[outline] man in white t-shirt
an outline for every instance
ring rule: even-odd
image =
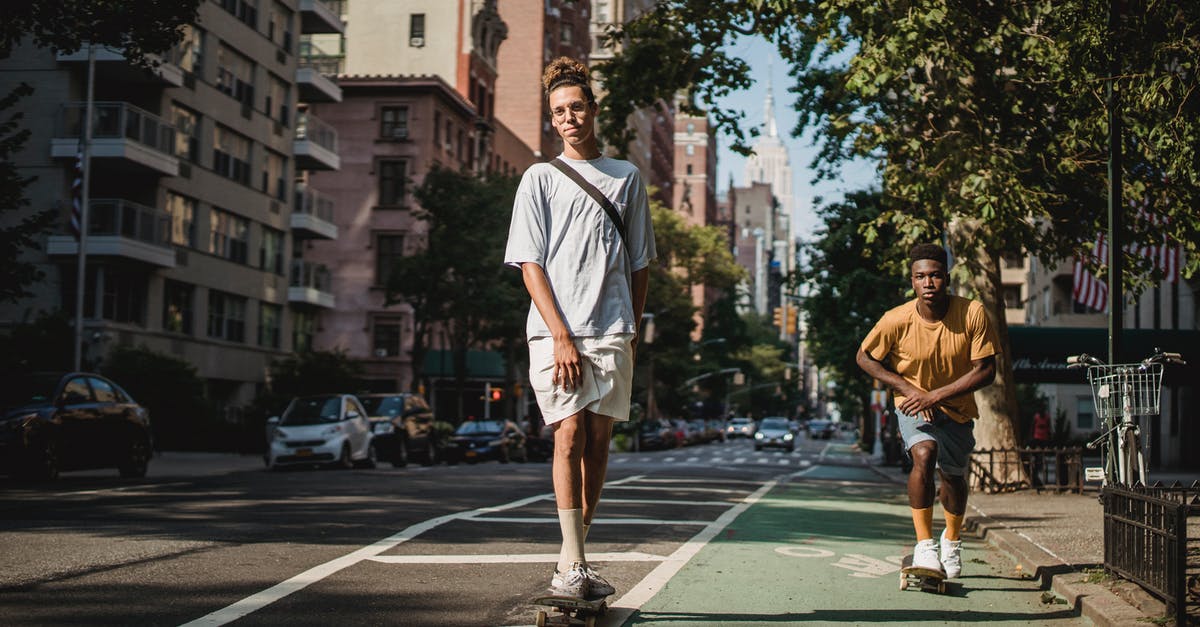
[[[649,264],[656,254],[645,186],[635,165],[601,155],[594,127],[597,108],[586,67],[572,59],[560,58],[547,65],[543,78],[555,128],[565,142],[561,160],[609,199],[625,226],[624,236],[602,206],[569,177],[548,163],[535,164],[525,172],[516,195],[504,263],[520,268],[532,301],[527,323],[530,358],[530,382],[545,422],[553,427],[555,444],[552,473],[563,543],[550,587],[553,593],[579,597],[607,596],[615,591],[586,560],[584,544],[603,487],[614,421],[628,421],[635,344],[647,293]]]

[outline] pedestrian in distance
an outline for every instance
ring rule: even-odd
[[[563,141],[563,153],[551,163],[536,163],[524,173],[516,194],[504,263],[519,268],[532,301],[526,324],[530,361],[530,384],[546,424],[553,427],[552,477],[562,537],[560,556],[551,580],[552,594],[587,598],[611,595],[615,590],[586,560],[585,543],[604,484],[613,423],[629,419],[635,346],[647,294],[648,268],[656,254],[646,189],[639,171],[632,163],[603,156],[594,130],[598,106],[591,88],[589,70],[579,61],[562,56],[544,67],[543,84],[551,113],[551,124]]]
[[[1040,406],[1033,416],[1031,438],[1029,446],[1035,449],[1044,449],[1051,446],[1053,437],[1051,422],[1045,406]],[[1043,476],[1044,460],[1045,456],[1043,450],[1032,453],[1032,485],[1038,489],[1044,485]]]
[[[906,484],[917,542],[913,554],[912,566],[945,571],[948,578],[960,576],[962,563],[960,534],[966,510],[968,490],[965,475],[974,446],[973,421],[979,414],[972,392],[990,384],[994,379],[998,343],[981,302],[948,294],[948,255],[942,247],[932,244],[918,244],[909,251],[910,279],[916,298],[885,313],[862,342],[855,361],[866,373],[890,386],[895,393],[896,421],[913,464]],[[945,527],[939,541],[933,539],[933,512],[935,469],[940,477],[939,499],[945,515]]]

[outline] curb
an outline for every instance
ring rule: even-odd
[[[974,513],[969,518],[965,526],[967,530],[1007,555],[1024,571],[1040,581],[1041,586],[1066,599],[1066,602],[1098,626],[1109,627],[1151,622],[1155,619],[1124,600],[1105,586],[1087,581],[1087,574],[1076,570],[1071,566],[1051,557],[1033,543],[988,517]]]

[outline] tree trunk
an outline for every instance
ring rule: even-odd
[[[423,383],[424,373],[423,369],[425,356],[427,352],[427,344],[425,340],[426,334],[426,325],[423,323],[418,323],[414,322],[414,330],[412,348],[410,352],[410,366],[412,373],[412,378],[410,382],[410,392],[421,395],[423,388]]]
[[[975,398],[979,411],[974,430],[976,446],[969,478],[972,490],[996,491],[1002,485],[1024,482],[1027,477],[1016,450],[1018,446],[1017,421],[1019,417],[1013,371],[1013,357],[1011,353],[999,265],[999,255],[991,252],[978,245],[973,246],[965,243],[982,240],[977,236],[978,224],[953,226],[964,245],[954,247],[964,256],[963,260],[972,271],[969,285],[984,306],[997,338],[996,373],[993,384],[976,391]],[[985,455],[980,452],[1001,450],[1007,452]],[[975,472],[973,468],[982,468],[987,472]]]

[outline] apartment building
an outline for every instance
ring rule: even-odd
[[[739,304],[741,311],[752,311],[764,316],[780,303],[779,287],[782,283],[779,261],[774,258],[775,252],[772,244],[783,225],[779,218],[778,204],[769,183],[753,182],[745,187],[731,186],[727,192],[728,204],[734,225],[734,255],[736,262],[748,271],[747,282],[738,291],[745,298]]]
[[[551,125],[548,105],[541,82],[543,68],[550,60],[565,56],[587,62],[592,48],[590,33],[590,7],[588,2],[577,0],[505,0],[500,7],[501,15],[508,26],[508,38],[498,52],[499,77],[496,86],[496,115],[541,159],[551,159],[562,151],[561,140]]]
[[[209,398],[232,414],[254,397],[272,360],[310,345],[322,311],[335,305],[322,270],[304,261],[302,241],[338,236],[314,190],[296,182],[306,171],[338,169],[337,134],[296,104],[298,99],[337,99],[336,89],[298,64],[298,36],[311,32],[337,32],[343,27],[334,10],[318,0],[223,0],[201,3],[197,23],[188,28],[182,43],[152,72],[131,67],[117,50],[97,50],[84,316],[85,363],[94,368],[114,345],[141,345],[188,360],[207,382]],[[9,323],[25,319],[34,311],[74,310],[78,242],[68,231],[71,179],[84,125],[88,49],[62,55],[25,45],[0,64],[0,90],[6,91],[21,80],[34,85],[37,91],[18,105],[32,134],[19,160],[23,173],[38,177],[26,190],[34,209],[56,208],[62,212],[61,227],[45,239],[43,250],[27,253],[47,274],[31,298],[14,305],[0,305],[0,318]]]
[[[675,116],[674,149],[674,178],[672,206],[683,215],[688,223],[697,226],[706,226],[714,224],[718,217],[716,194],[717,155],[716,138],[707,115],[688,115],[679,113]],[[698,311],[696,316],[697,326],[693,334],[696,341],[702,336],[704,316],[710,304],[720,297],[720,292],[704,285],[697,285],[692,287],[692,300]]]

